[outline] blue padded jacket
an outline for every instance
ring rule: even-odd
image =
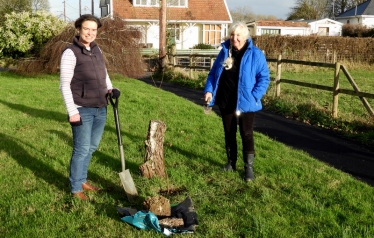
[[[248,46],[242,58],[240,65],[238,88],[238,96],[237,100],[236,111],[243,112],[255,112],[262,109],[261,99],[265,94],[270,82],[269,71],[265,56],[261,50],[253,45],[252,39],[248,38]],[[223,63],[228,56],[230,43],[230,39],[221,44],[222,48],[217,57],[208,75],[204,91],[204,95],[207,91],[212,93],[212,99],[209,106],[213,106],[214,105],[220,77],[224,69]]]

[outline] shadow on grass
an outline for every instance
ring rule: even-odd
[[[56,186],[60,190],[64,191],[68,191],[68,181],[66,176],[50,167],[48,164],[43,162],[39,159],[32,156],[28,153],[28,149],[37,150],[32,144],[23,142],[16,138],[0,133],[0,136],[2,143],[0,143],[0,150],[6,152],[11,157],[16,160],[18,164],[27,169],[31,170],[35,175],[51,185]]]
[[[28,151],[35,151],[39,150],[30,143],[26,143],[16,138],[0,133],[0,137],[2,142],[0,145],[0,150],[6,152],[21,165],[21,166],[30,170],[39,178],[65,192],[70,192],[68,174],[63,174],[52,168],[49,164],[42,161],[38,158],[31,156]],[[43,120],[53,120],[59,123],[65,123],[70,128],[66,114],[45,110],[32,108],[21,104],[11,103],[0,100],[0,102],[13,110],[16,110],[27,114],[32,117],[39,118]],[[121,185],[119,177],[118,179],[119,183],[114,183],[104,178],[98,174],[89,170],[89,180],[98,181],[105,186],[104,191],[108,192],[113,198],[118,199],[122,196],[120,190],[124,190],[119,185]],[[106,165],[111,164],[114,170],[120,172],[120,160],[111,156],[109,156],[101,152],[97,151],[93,155],[98,158],[98,162]],[[54,130],[48,130],[47,132],[56,134],[61,141],[65,143],[72,140],[72,137],[60,131]],[[109,130],[115,135],[115,128],[109,126]],[[134,168],[139,166],[134,163],[130,166]],[[68,171],[69,164],[68,162],[65,167]],[[110,161],[110,163],[106,163],[106,161]],[[118,166],[114,166],[114,164],[118,164]]]
[[[351,175],[373,186],[374,186],[374,177],[372,171],[374,164],[374,153],[372,148],[359,143],[342,138],[340,134],[333,130],[319,127],[313,125],[319,122],[330,123],[331,126],[333,122],[325,112],[320,110],[313,105],[308,104],[296,105],[289,105],[279,100],[270,100],[264,97],[264,110],[256,113],[255,126],[255,131],[259,132],[267,136],[296,149],[302,150],[308,153],[315,158]],[[202,91],[200,90],[187,89],[178,85],[164,82],[161,89],[168,91],[193,102],[201,105]],[[368,136],[365,142],[369,142],[373,145],[373,127],[367,127],[365,132]],[[138,79],[153,86],[152,80],[148,78]],[[220,116],[218,107],[214,106],[213,111]],[[360,129],[366,128],[363,125],[357,124]],[[343,123],[338,126],[344,127]],[[304,112],[304,115],[299,115]],[[336,129],[336,127],[330,127]]]
[[[11,137],[5,139],[9,142],[2,144],[1,148],[6,151],[10,148],[18,148],[13,151],[22,151],[19,153],[15,153],[11,156],[21,165],[28,168],[34,172],[36,176],[44,180],[48,183],[56,186],[61,190],[68,192],[69,190],[69,182],[67,176],[58,172],[45,163],[36,158],[33,158],[28,154],[27,149],[22,149],[21,142]],[[65,123],[70,128],[66,114],[52,111],[34,108],[20,104],[7,102],[0,99],[0,102],[13,110],[19,111],[27,114],[32,117],[39,118],[43,120],[51,120],[60,123]],[[194,165],[195,163],[199,164],[202,162],[207,164],[219,167],[223,166],[225,162],[224,155],[222,155],[222,164],[214,160],[207,155],[203,155],[182,149],[175,145],[170,148],[168,148],[171,152],[182,156],[187,159],[182,163],[188,163],[191,168],[199,167]],[[106,187],[106,191],[111,194],[112,198],[118,199],[120,195],[118,193],[123,194],[123,190],[120,186],[121,184],[118,177],[118,183],[114,183],[111,181],[104,178],[98,174],[89,169],[89,179],[93,181],[100,181],[100,183]],[[110,165],[111,170],[120,172],[120,157],[118,152],[118,157],[113,157],[99,151],[95,151],[94,156],[98,158],[97,162],[106,166]],[[70,135],[56,130],[48,130],[47,132],[57,135],[63,143],[67,143],[72,140]],[[142,142],[147,138],[142,138],[129,133],[123,132],[121,129],[121,134],[134,143]],[[140,164],[126,161],[126,167],[133,173],[139,173],[139,168]],[[112,145],[118,147],[115,127],[107,125],[105,130],[109,130],[115,138]],[[28,145],[31,150],[38,150],[31,145]],[[69,165],[67,162],[66,166],[67,170]],[[11,150],[7,152],[11,155]],[[30,159],[24,160],[25,157]],[[3,135],[4,139],[7,135]]]
[[[29,115],[36,118],[40,118],[50,120],[54,120],[58,122],[63,122],[68,123],[67,116],[67,114],[61,113],[56,112],[47,110],[39,109],[34,108],[20,104],[12,103],[6,101],[0,100],[0,104],[1,103],[14,110],[16,110]]]

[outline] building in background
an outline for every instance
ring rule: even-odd
[[[335,20],[344,24],[360,24],[367,27],[372,28],[374,27],[374,1],[370,0],[367,1],[362,3],[342,13],[336,17],[335,16]]]
[[[250,31],[251,36],[272,35],[293,35],[291,36],[299,35],[304,36],[309,35],[310,28],[308,24],[309,23],[296,21],[294,22],[290,21],[276,20],[258,20],[247,23],[247,25]]]
[[[168,42],[174,43],[177,49],[188,49],[198,44],[207,44],[218,47],[227,35],[228,25],[233,22],[225,0],[169,0],[167,4],[166,16],[167,20],[167,34]],[[142,31],[142,37],[139,43],[143,46],[149,48],[158,48],[159,44],[159,19],[160,9],[158,0],[101,0],[100,5],[102,17],[109,16],[118,16],[124,19],[128,25]]]
[[[278,35],[301,36],[317,35],[320,36],[341,36],[342,28],[343,24],[339,22],[326,18],[325,19],[315,20],[300,20],[294,21],[272,20],[262,20],[254,21],[247,23],[249,29],[252,36],[268,35]]]

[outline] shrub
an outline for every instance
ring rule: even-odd
[[[13,12],[5,15],[5,21],[0,28],[0,57],[6,57],[15,59],[36,54],[40,49],[48,40],[62,31],[66,25],[66,23],[60,20],[51,14],[43,11],[39,11],[34,13],[26,12],[17,13]]]
[[[200,43],[192,47],[194,49],[215,49],[215,47],[209,44]]]
[[[157,71],[152,75],[153,79],[155,79],[161,81],[170,82],[178,84],[189,88],[198,89],[204,89],[205,83],[206,83],[207,73],[205,72],[194,72],[194,79],[191,79],[189,73],[178,68],[172,69],[174,68],[166,68],[163,72]]]
[[[118,17],[101,19],[102,27],[99,29],[96,41],[102,51],[106,61],[106,65],[109,73],[118,73],[130,77],[137,77],[143,75],[146,67],[143,62],[137,39],[140,39],[140,32],[130,28],[127,26],[125,21]],[[65,48],[71,44],[76,32],[73,24],[69,24],[60,34],[54,37],[44,45],[40,52],[39,56],[35,59],[22,61],[18,66],[18,72],[24,74],[30,75],[44,73],[58,73],[61,54]]]
[[[359,24],[355,25],[349,24],[344,24],[342,28],[342,34],[343,36],[352,37],[373,37],[373,29],[369,28],[366,26]]]

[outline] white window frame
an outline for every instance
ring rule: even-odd
[[[133,0],[133,5],[135,6],[139,6],[154,7],[158,7],[159,5],[159,0]]]
[[[262,28],[261,31],[261,35],[279,35],[281,34],[281,30],[280,29],[276,29]]]
[[[160,3],[159,0],[133,0],[133,5],[136,6],[154,7],[158,7]],[[167,0],[167,7],[188,7],[188,0]]]
[[[209,42],[215,42],[211,45],[218,45],[222,42],[223,34],[223,26],[220,24],[205,24],[203,27],[204,40],[204,44],[212,44]],[[211,33],[213,33],[213,39],[210,38],[211,36],[210,32]],[[219,38],[216,37],[217,32],[219,34]],[[215,29],[216,27],[217,26],[221,29]],[[208,29],[205,28],[208,27]]]
[[[181,28],[180,24],[168,24],[167,26],[167,30],[168,32],[172,32],[172,36],[170,37],[173,37],[175,41],[175,43],[179,43],[181,38]]]
[[[167,3],[167,7],[186,7],[187,9],[188,5],[188,0],[168,0]]]

